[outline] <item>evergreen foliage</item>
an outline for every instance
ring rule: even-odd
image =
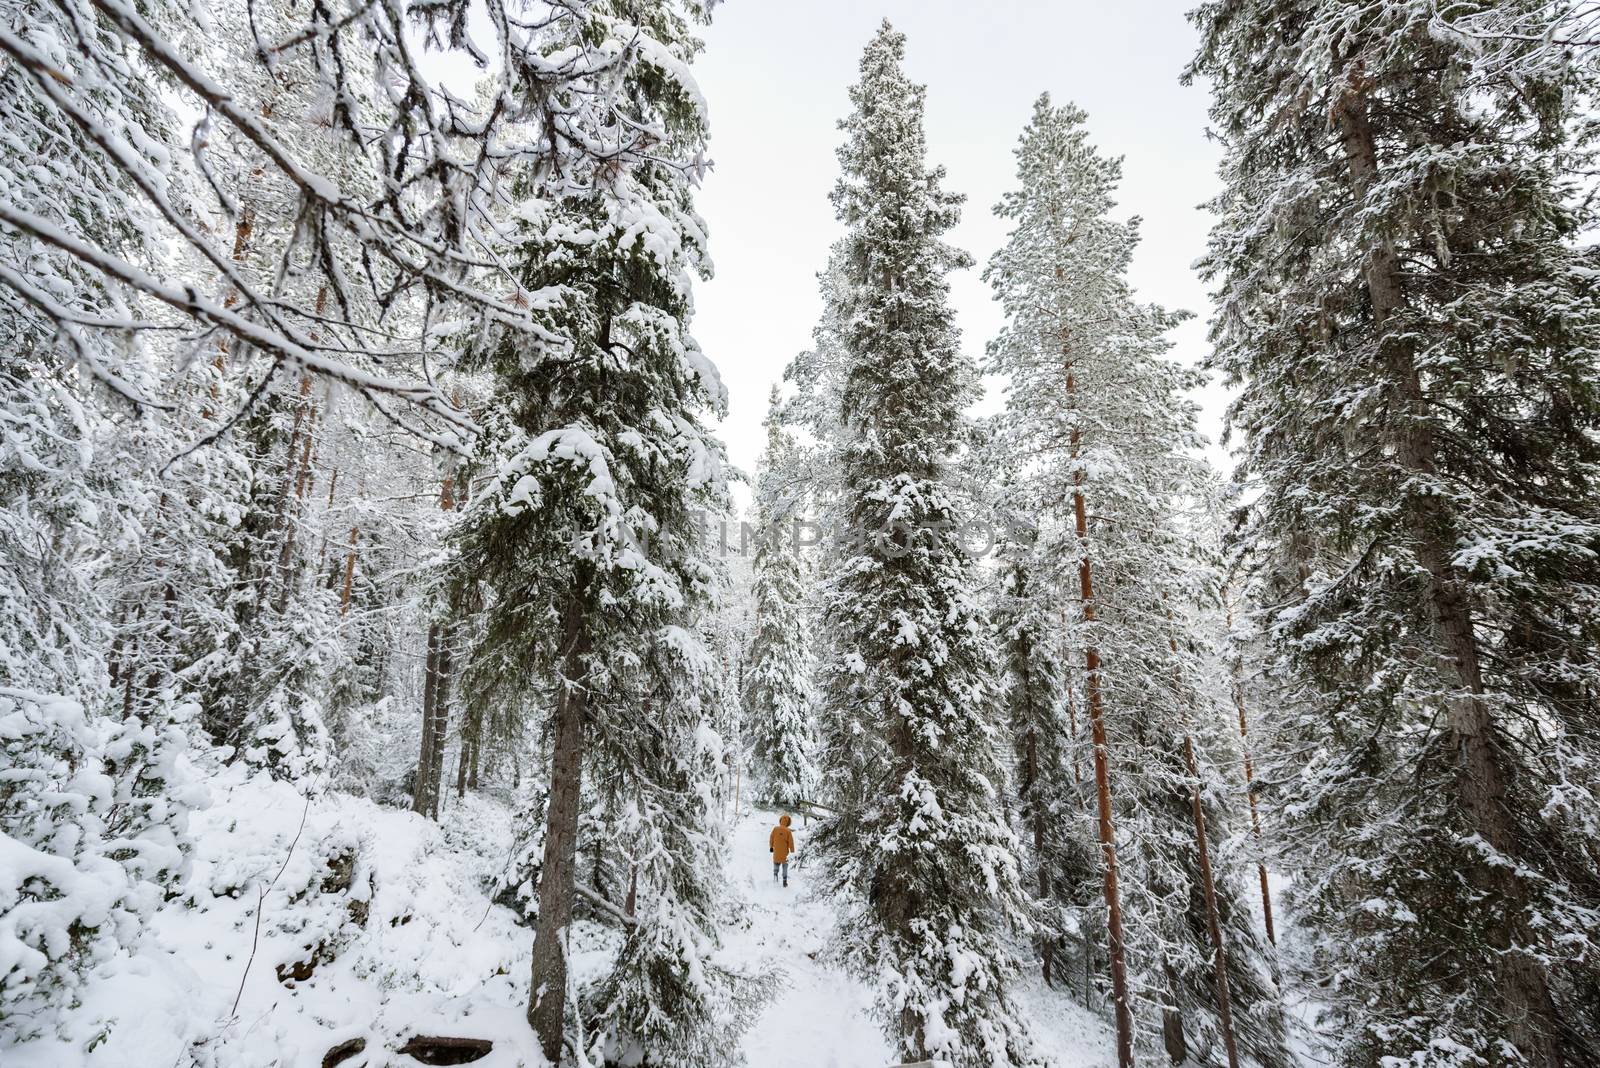
[[[936,1057],[960,1066],[1040,1063],[1006,991],[1015,969],[1007,928],[1029,926],[1015,840],[1002,806],[1005,787],[992,643],[972,593],[974,568],[953,534],[959,517],[949,471],[965,436],[963,410],[974,395],[976,370],[959,352],[944,275],[969,261],[939,237],[956,222],[959,198],[941,189],[942,170],[925,165],[922,90],[903,73],[904,37],[885,23],[863,55],[832,200],[848,231],[840,247],[843,368],[838,423],[839,515],[853,533],[828,563],[825,615],[829,646],[823,669],[822,735],[833,813],[813,834],[834,886],[849,896],[844,950],[852,966],[879,983],[878,1004],[888,1031],[907,1062]]]
[[[806,620],[807,578],[801,552],[800,503],[805,499],[793,483],[795,446],[779,422],[777,393],[774,389],[768,417],[768,441],[757,489],[757,537],[754,559],[755,626],[744,683],[745,713],[750,729],[754,776],[760,784],[760,797],[776,807],[791,808],[816,799],[818,776],[815,760],[816,732],[811,685],[811,658]]]
[[[1459,34],[1435,32],[1432,4],[1228,2],[1196,10],[1203,45],[1190,73],[1215,82],[1214,120],[1227,148],[1206,271],[1218,287],[1214,362],[1240,391],[1229,413],[1250,492],[1237,543],[1253,571],[1271,670],[1287,694],[1262,777],[1285,821],[1278,854],[1298,872],[1289,903],[1313,939],[1302,967],[1323,979],[1341,1064],[1589,1063],[1598,1057],[1594,966],[1596,661],[1597,348],[1600,311],[1572,174],[1590,164],[1585,143],[1573,139],[1576,69],[1562,66],[1527,77],[1488,67]]]
[[[1011,576],[1012,594],[1026,599],[1028,582],[1044,586],[1035,603],[1075,603],[1065,629],[1069,649],[1095,649],[1103,698],[1131,987],[1138,1004],[1130,1007],[1144,1044],[1182,1062],[1189,1049],[1220,1047],[1222,1002],[1216,990],[1192,792],[1199,787],[1208,838],[1229,825],[1215,799],[1222,789],[1212,765],[1190,767],[1185,755],[1200,734],[1224,723],[1225,683],[1209,677],[1196,645],[1206,632],[1188,614],[1206,595],[1193,579],[1201,563],[1192,552],[1192,507],[1202,469],[1189,453],[1199,444],[1193,403],[1185,396],[1199,378],[1167,357],[1167,332],[1182,316],[1136,302],[1125,275],[1138,235],[1136,223],[1111,218],[1121,162],[1100,156],[1089,142],[1082,110],[1039,99],[1017,149],[1019,186],[996,209],[1012,230],[985,272],[1007,314],[1007,324],[990,348],[990,369],[1009,376],[1008,404],[997,431],[1003,453],[1028,458],[1014,498],[1041,522]],[[1246,1051],[1263,1065],[1284,1063],[1282,1023],[1264,954],[1230,872],[1212,874],[1228,968],[1232,1024]],[[1055,665],[1025,624],[1011,633],[1012,655],[1031,654],[1012,673],[1036,689],[1052,676]],[[1077,825],[1052,829],[1067,840],[1054,853],[1094,842],[1087,804],[1070,809]],[[1085,901],[1081,867],[1042,895],[1052,908]],[[1093,601],[1086,606],[1077,566],[1086,557],[1093,571]],[[1089,512],[1080,540],[1071,511],[1080,492]],[[1091,682],[1078,670],[1066,682],[1081,695]]]
[[[614,90],[630,126],[652,131],[657,146],[650,158],[584,182],[529,173],[520,179],[512,255],[519,264],[517,301],[537,318],[533,329],[496,328],[468,356],[494,378],[484,446],[485,484],[461,517],[455,566],[486,589],[482,636],[473,656],[530,666],[553,677],[552,778],[540,882],[531,1019],[552,1058],[567,1043],[601,1042],[604,1055],[666,1066],[705,1064],[709,1050],[730,1056],[732,983],[711,960],[719,860],[714,788],[723,754],[712,723],[718,714],[716,664],[702,643],[697,624],[714,603],[719,574],[708,554],[705,517],[725,512],[721,446],[705,426],[726,404],[721,380],[688,331],[692,275],[708,273],[703,224],[693,212],[689,178],[704,137],[704,112],[686,65],[699,47],[688,20],[692,5],[622,5],[581,28],[636,56]],[[633,842],[624,943],[610,976],[586,999],[585,1013],[568,1012],[566,949],[556,946],[571,910],[580,837]],[[610,828],[588,824],[579,815],[579,783],[588,775],[613,822]],[[546,45],[554,52],[579,42],[555,36]]]

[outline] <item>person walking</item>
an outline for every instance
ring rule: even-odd
[[[774,882],[778,883],[781,872],[782,886],[787,887],[789,857],[796,851],[793,833],[790,828],[791,820],[789,815],[785,814],[780,817],[779,824],[772,829],[769,836],[769,849],[774,863]]]

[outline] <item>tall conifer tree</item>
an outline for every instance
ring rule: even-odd
[[[816,735],[810,673],[809,631],[804,616],[807,589],[796,521],[803,493],[789,481],[794,473],[795,446],[780,422],[778,395],[774,389],[769,410],[767,448],[763,456],[757,491],[758,540],[754,558],[755,633],[752,639],[744,685],[744,709],[749,728],[758,796],[783,808],[816,799],[817,774],[815,758]]]
[[[1016,149],[1019,186],[996,209],[1013,229],[985,272],[1007,314],[1006,327],[990,347],[991,369],[1011,379],[1007,408],[999,423],[1006,453],[1025,458],[1019,502],[1043,522],[1040,534],[1072,567],[1055,578],[1056,600],[1073,605],[1068,639],[1082,668],[1069,683],[1082,695],[1094,734],[1098,836],[1103,870],[1112,998],[1121,1060],[1130,1062],[1138,1045],[1160,1042],[1176,1063],[1198,1048],[1240,1046],[1264,1064],[1284,1059],[1281,1021],[1247,911],[1235,907],[1235,880],[1211,864],[1211,840],[1224,826],[1195,736],[1221,719],[1199,676],[1203,667],[1182,624],[1197,596],[1186,576],[1195,568],[1181,516],[1203,470],[1187,453],[1199,444],[1193,404],[1184,397],[1198,376],[1167,357],[1167,331],[1182,317],[1136,301],[1125,274],[1138,238],[1137,222],[1112,218],[1121,162],[1101,156],[1089,141],[1082,110],[1041,97]],[[1058,906],[1082,897],[1069,885],[1054,891]],[[1033,581],[1051,581],[1050,572],[1035,568]]]
[[[1214,83],[1213,119],[1227,146],[1207,270],[1218,289],[1214,360],[1241,390],[1229,416],[1244,445],[1241,473],[1253,488],[1240,539],[1259,575],[1277,673],[1299,698],[1280,707],[1265,779],[1287,824],[1283,848],[1299,876],[1289,892],[1291,912],[1314,936],[1306,966],[1324,981],[1341,1063],[1560,1065],[1600,1060],[1600,987],[1593,910],[1600,901],[1595,770],[1600,719],[1600,493],[1599,298],[1568,172],[1591,164],[1577,152],[1572,68],[1539,66],[1515,78],[1501,62],[1482,67],[1469,41],[1434,26],[1435,5],[1419,0],[1375,6],[1343,1],[1217,0],[1195,12],[1203,43],[1191,72]]]
[[[848,904],[844,950],[857,970],[879,981],[878,1005],[898,1053],[907,1061],[937,1058],[962,1067],[1038,1063],[1006,991],[1014,969],[1006,931],[1027,925],[1014,839],[1003,808],[1004,773],[997,751],[994,651],[971,595],[972,565],[950,531],[958,519],[950,472],[964,433],[963,407],[975,396],[976,369],[959,353],[944,275],[969,261],[940,238],[957,220],[959,198],[942,190],[943,171],[925,164],[922,92],[902,72],[905,38],[886,23],[866,48],[840,155],[843,172],[832,199],[848,231],[841,245],[843,369],[838,511],[851,530],[829,567],[826,622],[831,644],[824,674],[823,732],[835,812],[817,832],[831,880]]]
[[[692,275],[709,273],[704,226],[693,210],[690,177],[704,141],[706,114],[686,66],[700,46],[690,23],[699,5],[661,2],[596,6],[563,37],[542,42],[553,53],[585,44],[622,57],[599,135],[653,146],[630,165],[600,169],[587,183],[562,175],[523,174],[514,254],[522,265],[514,300],[537,318],[531,328],[496,330],[476,356],[494,374],[499,399],[486,415],[488,477],[462,517],[458,566],[487,586],[478,655],[552,672],[549,782],[528,1017],[552,1063],[581,1032],[651,1066],[713,1065],[732,1055],[727,974],[711,962],[718,850],[710,780],[715,774],[708,696],[715,664],[698,637],[697,626],[713,595],[718,577],[705,553],[704,516],[725,511],[721,447],[705,425],[726,403],[720,378],[689,332]],[[573,916],[578,855],[629,841],[632,891],[616,911],[628,915],[617,963],[586,1004],[575,1004],[566,940]],[[608,817],[597,822],[581,791],[588,776]]]

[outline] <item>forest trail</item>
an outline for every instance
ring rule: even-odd
[[[796,816],[796,857],[791,860],[788,888],[773,883],[767,836],[777,821],[778,812],[746,808],[730,834],[728,873],[734,892],[748,903],[739,923],[723,930],[725,952],[743,968],[773,967],[784,972],[788,980],[742,1041],[750,1068],[884,1068],[892,1059],[878,1024],[871,1018],[871,992],[827,960],[827,950],[835,936],[837,917],[835,902],[824,895],[817,883],[818,869],[810,853],[809,828]]]
[[[810,832],[816,827],[795,816],[796,860],[791,861],[788,888],[773,884],[767,836],[781,814],[774,810],[745,808],[732,830],[727,871],[735,893],[748,903],[739,924],[723,928],[724,953],[742,969],[757,970],[766,965],[784,971],[788,980],[742,1041],[749,1068],[883,1068],[894,1063],[890,1048],[872,1015],[870,989],[828,960],[828,950],[836,938],[839,905],[818,886],[819,870],[811,851]],[[1065,993],[1046,989],[1031,972],[1016,989],[1017,1003],[1032,1022],[1032,1039],[1062,1068],[1110,1068],[1116,1060],[1108,1026]]]

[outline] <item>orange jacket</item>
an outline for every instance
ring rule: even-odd
[[[769,846],[774,864],[784,863],[795,849],[794,837],[790,827],[791,819],[787,814],[780,817],[780,825],[773,828],[769,836]]]

